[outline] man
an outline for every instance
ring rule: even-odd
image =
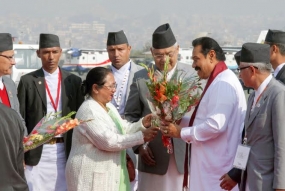
[[[78,77],[62,70],[57,66],[62,52],[60,45],[58,36],[51,34],[40,34],[39,47],[37,54],[42,62],[42,68],[40,69],[22,76],[18,86],[18,96],[20,104],[20,111],[26,123],[28,133],[30,133],[38,122],[47,114],[62,111],[61,115],[64,116],[73,111],[77,111],[84,99],[80,91],[81,83],[81,79]],[[66,190],[65,175],[65,164],[70,151],[72,134],[72,130],[62,135],[51,140],[51,141],[35,149],[25,153],[25,158],[26,168],[25,173],[30,190],[43,190],[47,191],[52,190]]]
[[[273,74],[275,78],[285,84],[285,66],[284,68],[285,62],[285,32],[283,31],[275,30],[271,30],[269,29],[265,39],[265,43],[270,45],[270,62],[274,70],[274,72]]]
[[[271,74],[270,55],[270,46],[266,44],[246,43],[242,46],[241,57],[241,62],[239,68],[240,72],[240,76],[246,87],[251,87],[255,90],[249,97],[247,111],[245,119],[245,138],[246,145],[250,147],[249,158],[247,163],[246,170],[243,174],[241,182],[241,191],[285,191],[285,130],[284,126],[285,122],[284,114],[285,108],[285,89],[284,85],[273,78]]]
[[[174,150],[173,154],[168,154],[166,149],[163,145],[160,132],[153,141],[149,142],[148,146],[143,147],[142,145],[134,148],[135,153],[139,154],[139,159],[138,166],[139,174],[138,191],[148,191],[161,190],[166,191],[181,190],[183,179],[184,168],[185,143],[179,139],[173,139],[172,143],[173,143]],[[156,29],[153,34],[151,51],[155,62],[155,70],[163,71],[167,55],[170,59],[168,67],[169,72],[168,75],[169,80],[177,69],[190,71],[192,66],[184,64],[178,63],[177,62],[179,47],[169,24],[163,24]],[[152,112],[151,111],[148,104],[147,97],[149,91],[146,85],[146,80],[149,79],[146,70],[141,70],[134,75],[134,83],[131,85],[129,97],[125,109],[125,116],[128,121],[137,121],[142,117]]]
[[[1,143],[0,151],[1,155],[0,158],[1,163],[0,164],[0,173],[2,176],[0,179],[0,191],[29,191],[28,186],[24,174],[24,168],[23,164],[24,156],[23,142],[24,130],[25,128],[18,114],[13,110],[1,103],[0,104],[0,145]]]
[[[11,75],[13,65],[15,65],[14,52],[13,47],[13,43],[12,39],[11,34],[7,33],[0,33],[0,103],[2,103],[8,107],[9,107],[15,110],[19,115],[22,120],[23,124],[25,124],[24,121],[21,116],[19,110],[19,102],[17,96],[17,89],[15,84],[10,78],[5,76],[6,75]]]
[[[192,55],[193,62],[192,66],[197,72],[198,76],[202,79],[208,79],[207,83],[202,95],[200,102],[194,111],[188,127],[182,127],[171,123],[162,127],[162,132],[167,136],[181,138],[186,142],[191,144],[190,179],[190,190],[206,191],[211,190],[215,191],[221,189],[219,179],[223,174],[231,169],[237,147],[240,141],[246,107],[246,102],[243,90],[239,81],[235,74],[224,64],[225,56],[220,46],[215,40],[208,37],[203,37],[194,40],[192,44],[194,48]],[[233,190],[239,190],[236,186]]]
[[[112,63],[110,67],[114,75],[117,84],[117,88],[113,98],[112,102],[116,107],[123,118],[124,118],[124,111],[127,99],[129,95],[130,89],[130,85],[132,84],[134,75],[139,70],[143,69],[143,67],[136,64],[130,60],[131,47],[128,43],[128,40],[123,30],[116,32],[109,32],[107,42],[107,49],[110,61]]]
[[[140,70],[144,68],[140,66],[131,61],[130,58],[131,47],[128,43],[128,40],[123,30],[116,32],[109,32],[107,42],[107,49],[110,61],[112,63],[110,67],[114,75],[117,85],[116,91],[112,100],[112,102],[116,107],[123,119],[124,117],[124,111],[127,99],[129,95],[130,89],[131,83],[132,85],[134,74]],[[134,191],[137,189],[137,173],[129,171],[130,176],[135,176],[133,181],[131,181],[131,186]],[[127,149],[127,153],[133,163],[133,167],[135,167],[137,162],[136,161],[136,157],[132,149]]]

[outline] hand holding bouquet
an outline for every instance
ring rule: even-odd
[[[153,114],[157,116],[159,120],[155,122],[158,126],[160,121],[168,121],[174,123],[182,118],[186,113],[190,111],[193,106],[196,106],[201,96],[198,89],[202,89],[201,87],[200,80],[197,76],[191,75],[187,75],[186,71],[180,70],[176,70],[170,80],[167,80],[169,57],[164,65],[164,70],[160,72],[158,70],[154,71],[154,68],[143,65],[141,65],[147,69],[150,80],[146,82],[150,94],[148,100],[149,106]],[[168,137],[162,136],[163,143],[166,148],[167,146],[167,152],[172,154],[173,150],[171,140],[172,139]]]
[[[24,137],[23,143],[24,145],[24,152],[31,150],[49,141],[54,137],[60,134],[62,134],[73,128],[86,121],[84,121],[76,119],[72,119],[71,116],[72,116],[77,112],[71,112],[66,116],[62,117],[58,117],[56,116],[60,113],[58,112],[59,113],[49,114],[42,118],[27,137]]]

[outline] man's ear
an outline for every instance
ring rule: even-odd
[[[215,59],[216,59],[216,52],[214,50],[210,50],[208,54],[211,62],[212,61]]]
[[[40,58],[40,51],[38,50],[36,51],[38,58]]]
[[[272,45],[272,52],[277,53],[279,52],[279,48],[275,45]]]

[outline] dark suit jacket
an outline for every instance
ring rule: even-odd
[[[276,77],[276,80],[278,80],[282,82],[284,85],[285,83],[285,64],[278,73]]]
[[[42,69],[40,69],[22,76],[18,86],[18,97],[20,105],[20,112],[26,123],[28,133],[30,133],[38,122],[45,116],[47,111],[46,100],[46,92],[44,82],[44,74]],[[61,69],[62,77],[61,87],[62,109],[62,116],[66,115],[72,111],[77,111],[84,99],[80,89],[82,81],[79,77],[62,70]],[[42,146],[32,150],[25,153],[25,164],[33,166],[37,165],[40,159],[42,151]],[[63,135],[64,139],[64,143],[66,152],[66,157],[68,157],[71,147],[72,131],[69,131]]]
[[[28,187],[25,179],[24,172],[23,162],[24,158],[24,151],[22,142],[24,133],[24,127],[18,114],[13,110],[0,103],[0,154],[1,152],[0,159],[0,174],[2,175],[0,179],[0,191],[28,191]]]
[[[147,100],[148,93],[148,89],[145,81],[149,79],[146,70],[141,70],[134,74],[134,81],[130,88],[130,92],[127,103],[125,109],[125,116],[127,120],[132,122],[137,121],[142,117],[150,113],[151,113]],[[138,169],[143,172],[155,174],[164,175],[167,171],[169,163],[169,154],[167,153],[167,149],[163,145],[161,137],[162,135],[160,131],[157,136],[150,142],[148,146],[152,150],[154,157],[156,161],[156,166],[149,166],[145,164],[142,160],[140,156],[139,157]],[[185,142],[181,139],[173,138],[173,142],[175,159],[177,168],[180,174],[184,174],[184,163],[186,146]],[[188,74],[193,74],[194,70],[191,66],[186,64],[178,63],[176,69],[180,70],[184,70],[188,72]],[[138,146],[134,147],[134,151],[138,154]]]

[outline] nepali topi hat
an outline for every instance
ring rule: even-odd
[[[270,47],[268,44],[252,43],[246,43],[242,45],[241,55],[240,62],[253,63],[261,63],[270,64]]]
[[[0,33],[0,52],[11,50],[13,50],[13,42],[11,34],[7,33]]]
[[[40,34],[39,45],[40,50],[41,48],[45,48],[60,47],[60,43],[59,38],[57,35],[51,34]]]
[[[162,49],[167,48],[172,46],[176,43],[176,39],[173,33],[169,24],[167,23],[158,27],[154,32],[152,36],[152,47],[156,49]]]
[[[128,41],[126,36],[123,30],[116,32],[109,32],[108,35],[107,42],[107,46],[115,45],[124,44],[128,44]]]

